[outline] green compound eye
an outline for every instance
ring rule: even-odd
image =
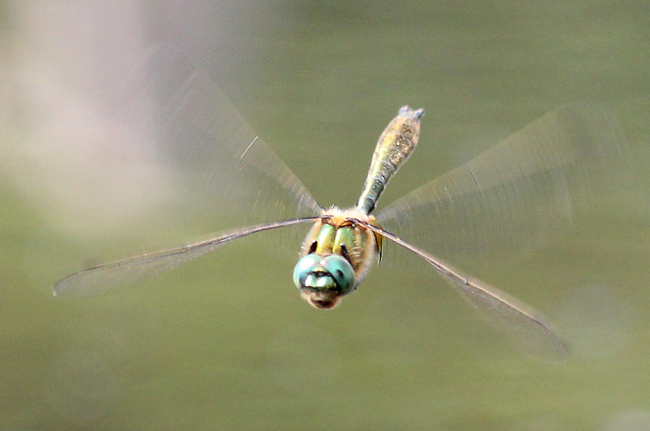
[[[305,287],[304,284],[307,275],[315,269],[320,267],[320,256],[313,254],[308,254],[308,255],[300,259],[294,268],[293,275],[293,279],[294,283],[298,289]]]
[[[326,270],[334,279],[340,290],[343,295],[349,293],[354,285],[355,273],[350,263],[342,257],[337,255],[328,255],[322,261],[322,265]]]
[[[293,277],[294,283],[298,289],[307,288],[317,290],[333,290],[339,292],[341,296],[350,293],[354,285],[355,275],[353,268],[347,260],[340,256],[336,255],[330,255],[323,257],[316,254],[309,254],[301,259],[294,268]]]

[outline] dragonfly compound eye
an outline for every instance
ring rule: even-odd
[[[294,268],[293,277],[294,282],[297,288],[318,291],[328,291],[335,292],[340,296],[346,295],[352,291],[354,285],[355,275],[354,271],[350,263],[345,259],[338,255],[330,255],[323,257],[316,254],[309,254],[300,260]]]

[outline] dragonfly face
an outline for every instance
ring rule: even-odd
[[[343,210],[334,207],[325,211],[313,226],[302,245],[301,258],[294,269],[293,276],[294,283],[301,293],[301,297],[316,308],[327,309],[335,307],[341,298],[353,291],[363,279],[371,265],[377,261],[381,246],[381,238],[357,222],[374,223],[374,217],[369,216],[355,208]]]

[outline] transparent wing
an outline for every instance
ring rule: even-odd
[[[143,255],[86,269],[68,276],[54,285],[54,295],[71,296],[98,295],[134,285],[145,281],[179,266],[214,250],[231,241],[259,232],[314,221],[315,217],[276,222],[250,227],[233,232],[221,235],[212,239],[186,246]]]
[[[306,217],[318,214],[320,208],[303,184],[272,150],[255,133],[209,77],[181,53],[169,46],[161,45],[150,50],[136,73],[132,90],[138,111],[150,124],[158,145],[162,147],[162,159],[187,183],[183,185],[188,206],[200,206],[203,217],[224,215],[231,216],[241,225],[264,223],[284,219]]]
[[[406,242],[400,238],[384,230],[362,222],[358,223],[403,247],[417,254],[433,266],[456,290],[467,303],[471,306],[495,328],[508,336],[518,350],[527,355],[546,362],[561,362],[567,359],[569,355],[569,350],[564,342],[549,326],[542,315],[532,308],[501,291],[477,279],[472,278],[445,262]]]
[[[409,193],[377,213],[378,223],[413,244],[444,256],[467,252],[475,252],[506,247],[510,250],[547,238],[549,234],[570,226],[575,216],[586,202],[595,202],[625,160],[624,140],[615,119],[604,107],[582,103],[565,106],[543,117],[471,161]]]

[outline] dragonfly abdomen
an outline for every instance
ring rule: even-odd
[[[399,111],[398,115],[390,122],[381,135],[377,143],[362,193],[357,204],[357,208],[368,214],[374,209],[380,196],[390,179],[413,152],[418,142],[420,127],[420,120],[424,113],[424,109],[413,110],[404,105]]]

